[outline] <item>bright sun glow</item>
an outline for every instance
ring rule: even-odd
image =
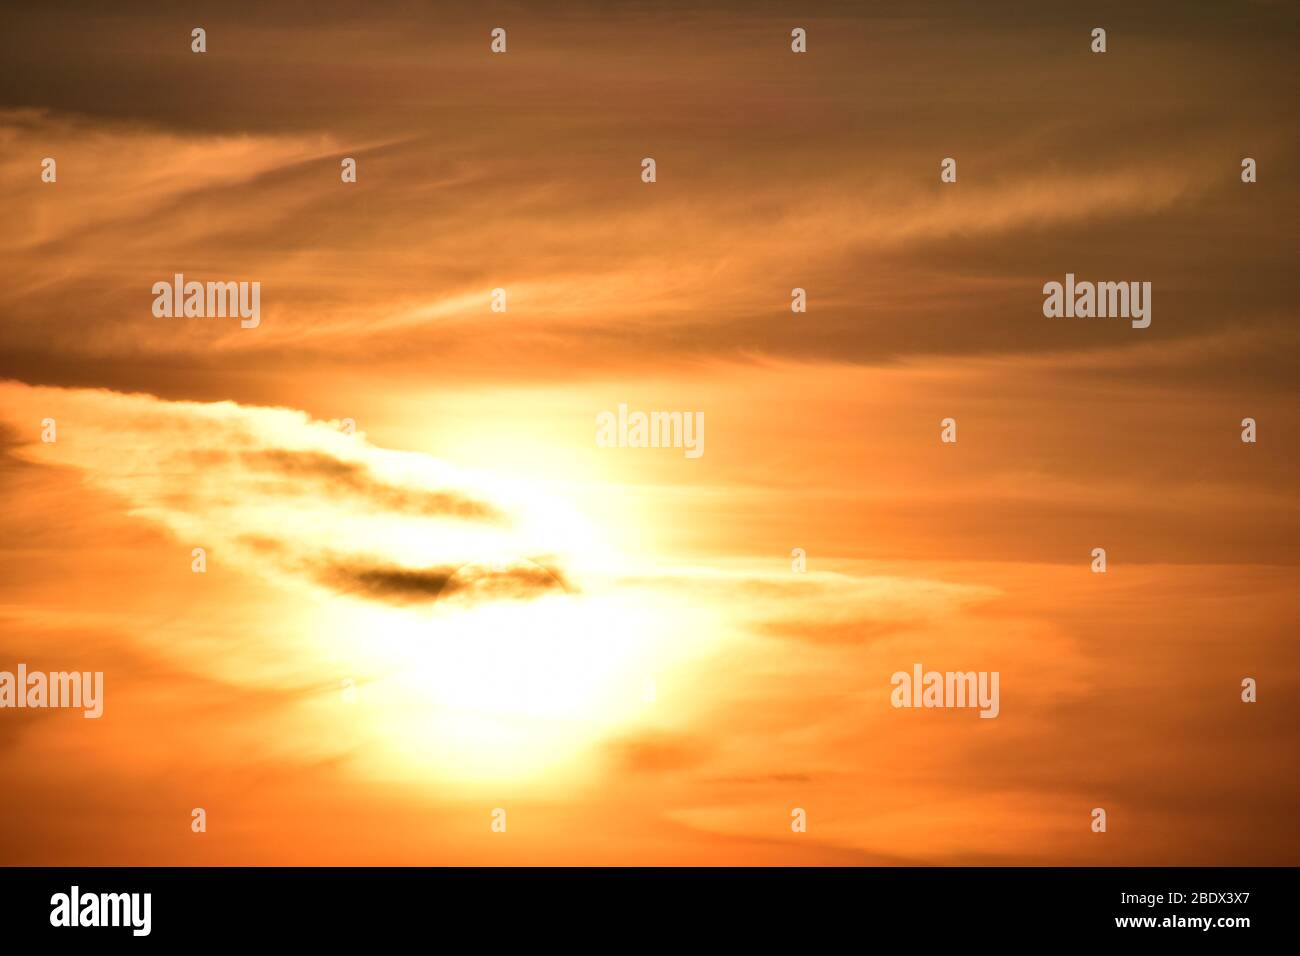
[[[354,608],[352,619],[336,617],[335,640],[365,635],[367,653],[376,668],[373,678],[359,683],[355,710],[340,714],[348,720],[363,715],[381,749],[364,761],[372,771],[395,777],[432,777],[467,782],[530,777],[576,757],[586,747],[645,716],[659,675],[693,651],[687,611],[651,605],[635,594],[556,593],[529,601],[502,601],[466,607],[448,603],[431,611]]]

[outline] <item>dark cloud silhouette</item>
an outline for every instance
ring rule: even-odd
[[[293,482],[311,481],[328,494],[356,496],[366,500],[378,509],[424,516],[452,517],[465,520],[504,523],[507,519],[503,512],[491,505],[455,492],[423,490],[393,485],[376,478],[364,464],[340,459],[321,452],[270,449],[241,453],[239,459],[243,464],[254,469],[272,472]]]
[[[398,605],[406,605],[452,599],[466,604],[502,600],[527,600],[551,593],[567,591],[570,586],[561,572],[530,562],[510,565],[497,570],[485,565],[472,564],[419,569],[351,564],[337,564],[318,569],[314,575],[318,581],[338,591]]]

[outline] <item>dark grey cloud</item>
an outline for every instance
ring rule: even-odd
[[[547,594],[568,591],[570,586],[561,571],[529,562],[512,564],[497,570],[485,565],[472,564],[415,569],[402,568],[390,565],[370,565],[353,562],[340,562],[317,567],[314,573],[317,581],[338,591],[396,605],[418,604],[450,599],[469,604],[502,600],[528,600]]]

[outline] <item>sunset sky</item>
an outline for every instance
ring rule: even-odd
[[[0,667],[105,672],[105,713],[0,710],[0,864],[1300,864],[1300,595],[1298,217],[1300,7],[1288,2],[669,4],[348,4],[328,2],[41,4],[4,12],[0,62]],[[914,665],[1001,673],[1001,714],[892,708],[890,676]],[[1065,277],[1152,283],[1152,322],[1044,318],[1042,287]],[[186,279],[261,282],[261,321],[154,317],[152,285]],[[704,452],[598,446],[596,416],[619,408],[704,413]],[[791,53],[792,28],[807,29],[808,53]],[[1107,29],[1107,53],[1089,51],[1092,28]],[[1108,832],[1090,832],[1092,808],[1107,809]],[[957,159],[958,181],[940,183],[942,158]],[[1258,161],[1258,183],[1241,182],[1242,158]],[[807,313],[791,313],[792,288],[807,289]],[[508,30],[508,53],[488,48],[496,26]],[[791,808],[807,810],[807,833],[791,832]],[[1244,677],[1258,680],[1258,703],[1241,702]],[[960,440],[941,444],[940,421],[952,417]],[[357,182],[340,182],[342,158],[357,160]],[[191,53],[192,28],[206,29],[207,53]],[[191,832],[191,809],[206,809],[207,833]]]

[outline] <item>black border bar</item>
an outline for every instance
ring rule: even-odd
[[[925,947],[939,940],[966,941],[979,948],[996,942],[1076,937],[1187,942],[1229,945],[1261,934],[1291,936],[1290,888],[1297,882],[1292,868],[362,868],[113,868],[0,868],[0,921],[6,940],[26,939],[82,945],[268,941],[327,944],[424,938],[431,948],[516,942],[534,945],[582,941],[617,947],[634,942],[667,945],[706,940],[725,945],[787,943],[805,953],[811,940],[855,939],[864,946],[900,936]],[[83,902],[87,894],[150,893],[150,932],[137,938],[130,927],[52,927],[55,894],[68,894],[75,885]],[[1147,925],[1118,925],[1124,920],[1155,920]]]

